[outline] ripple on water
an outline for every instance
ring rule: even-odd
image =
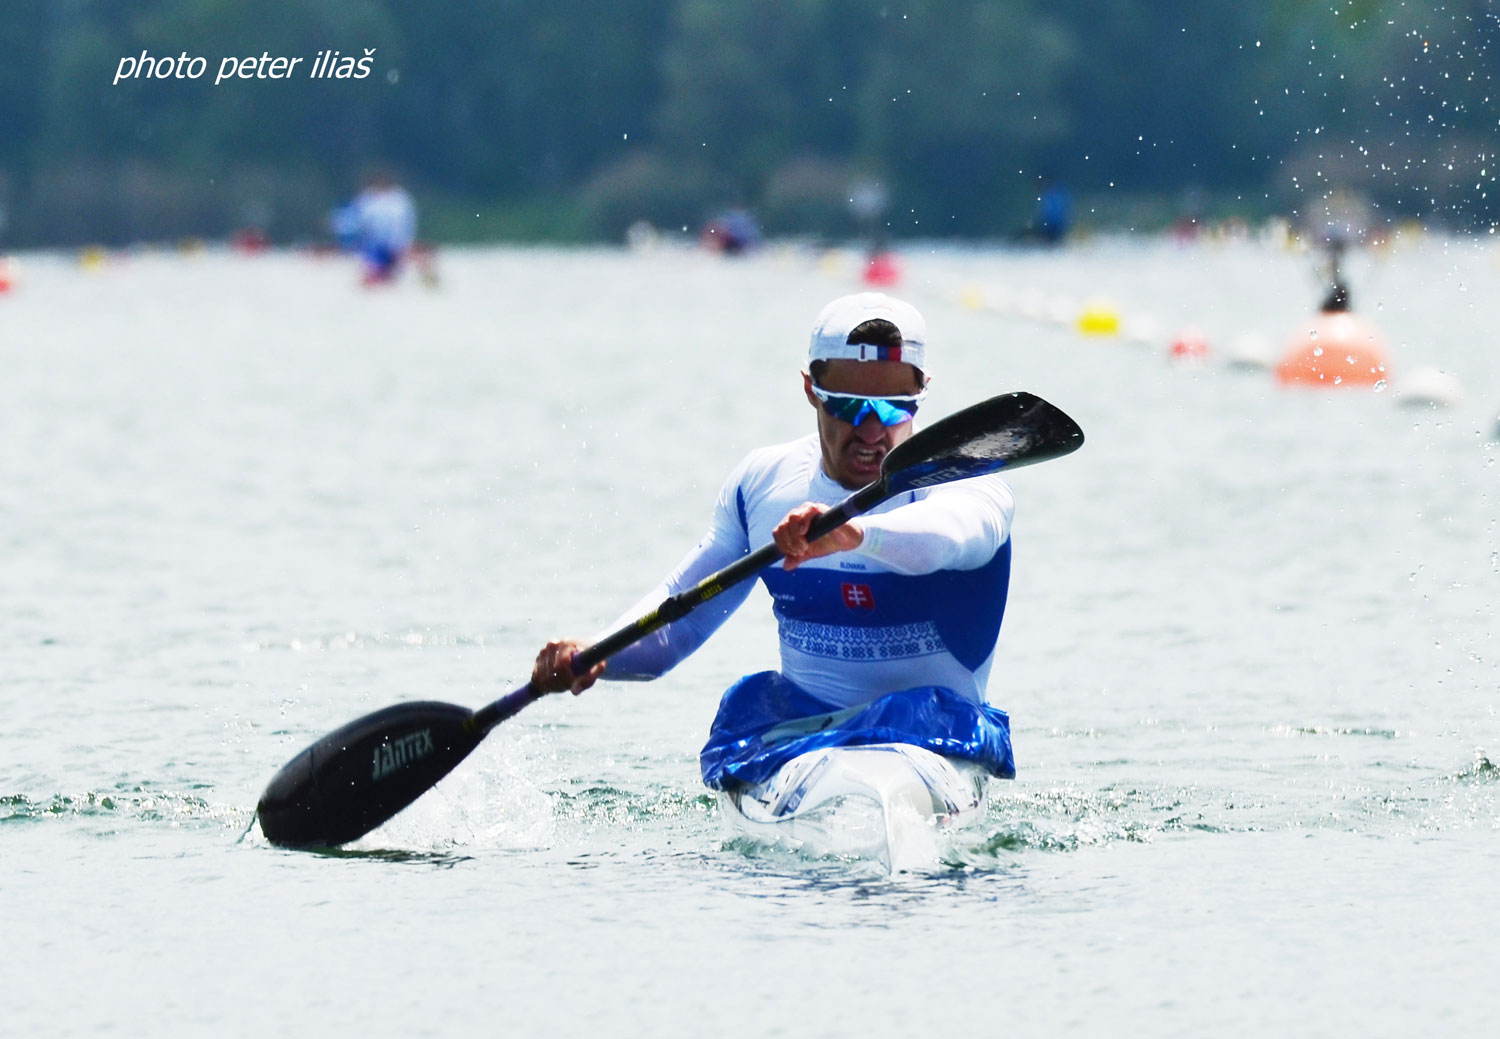
[[[933,870],[1004,871],[1035,855],[1065,854],[1122,843],[1139,844],[1167,837],[1274,831],[1332,831],[1389,836],[1500,828],[1500,768],[1479,750],[1469,765],[1450,773],[1428,773],[1402,786],[1313,791],[1290,785],[1280,796],[1193,785],[1062,785],[1043,789],[993,785],[986,814],[976,823],[946,835]],[[491,851],[552,850],[575,856],[657,854],[673,844],[752,869],[842,869],[857,877],[877,865],[853,857],[815,856],[725,830],[713,792],[671,784],[626,785],[605,781],[577,783],[535,776],[533,765],[499,754],[485,767],[462,770],[365,839],[328,854],[381,862],[450,866]],[[40,825],[61,819],[104,825],[110,834],[139,826],[228,831],[249,829],[254,808],[217,802],[197,794],[123,782],[112,789],[0,796],[0,825]],[[1394,739],[1384,730],[1316,730],[1308,734]],[[270,847],[255,829],[248,845]]]
[[[140,785],[107,791],[88,791],[35,796],[16,794],[0,796],[0,824],[21,824],[51,820],[102,819],[148,823],[165,823],[175,826],[229,829],[248,825],[250,812],[238,806],[215,803],[198,796],[171,791],[152,791]]]

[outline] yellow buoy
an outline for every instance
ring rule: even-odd
[[[1121,321],[1119,313],[1112,303],[1102,300],[1095,300],[1086,304],[1078,316],[1076,327],[1081,334],[1096,336],[1115,336],[1121,332]]]

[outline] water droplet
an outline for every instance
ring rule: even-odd
[[[1317,357],[1321,357],[1325,351],[1320,347],[1315,347],[1313,351],[1313,356]]]
[[[1387,380],[1381,379],[1374,384],[1373,388],[1373,392],[1378,393],[1383,392],[1388,386]]]

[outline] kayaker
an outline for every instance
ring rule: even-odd
[[[742,678],[725,694],[702,760],[705,781],[716,788],[761,777],[814,741],[820,746],[892,741],[930,744],[978,760],[997,775],[1013,775],[1006,716],[985,703],[985,688],[1006,600],[1010,562],[1011,490],[998,476],[985,476],[903,493],[810,544],[805,535],[813,518],[878,477],[884,456],[909,436],[929,382],[925,322],[914,306],[883,294],[869,292],[837,298],[821,311],[814,326],[801,388],[816,417],[815,434],[754,451],[732,471],[720,492],[708,532],[661,584],[625,615],[627,621],[773,539],[786,558],[760,575],[771,595],[780,633],[781,669]],[[698,648],[748,596],[752,584],[745,582],[586,672],[575,675],[570,658],[588,643],[570,639],[549,641],[537,655],[531,681],[538,690],[583,692],[599,679],[646,680],[659,677]]]
[[[350,219],[364,265],[363,281],[367,286],[393,281],[414,244],[416,228],[416,208],[410,194],[387,173],[377,173],[350,205]]]

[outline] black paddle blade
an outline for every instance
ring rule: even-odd
[[[473,722],[473,711],[456,705],[431,701],[398,704],[362,717],[321,738],[285,765],[270,781],[256,809],[263,833],[271,843],[288,848],[332,847],[357,839],[392,817],[437,783],[476,747],[484,735]]]
[[[1082,430],[1068,415],[1046,401],[1028,392],[1016,392],[992,398],[945,417],[897,446],[885,457],[882,467],[888,494],[982,475],[1041,462],[1073,452],[1085,442]]]

